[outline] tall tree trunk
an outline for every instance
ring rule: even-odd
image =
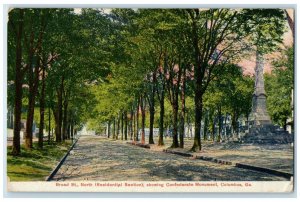
[[[139,103],[139,98],[138,101],[137,105],[136,120],[136,139],[134,140],[139,141],[139,135],[138,137],[139,133],[139,108],[140,104]]]
[[[150,121],[149,128],[150,126],[149,135],[149,144],[155,144],[154,141],[154,136],[153,132],[154,124],[154,117],[155,113],[154,102],[151,106],[150,104]],[[154,95],[153,97],[153,102],[154,100]]]
[[[181,97],[181,106],[180,123],[180,144],[179,146],[180,148],[184,148],[184,141],[185,123],[184,125],[185,119],[185,90],[186,84],[185,86],[186,80],[186,68],[184,68],[182,78],[182,82]]]
[[[172,135],[173,137],[173,141],[171,146],[172,148],[176,148],[179,147],[178,136],[178,103],[177,101],[177,106],[175,102],[172,107],[173,107],[173,131]]]
[[[51,115],[50,106],[48,109],[48,119],[49,117],[48,124],[48,130],[49,128],[48,135],[48,145],[50,145],[50,140],[51,126]]]
[[[61,80],[60,86],[57,90],[57,106],[56,104],[54,112],[55,116],[55,130],[56,142],[61,142],[62,140],[62,104],[62,97],[64,85],[63,86],[64,81],[64,77],[62,77]]]
[[[114,116],[113,123],[113,139],[116,139],[116,127],[115,118]]]
[[[209,111],[207,110],[205,110],[204,117],[204,127],[203,136],[204,141],[205,140],[209,139],[207,138],[208,134],[207,136],[208,131],[208,127],[209,123],[208,125],[209,120],[208,116],[210,115],[208,115]]]
[[[189,112],[186,108],[187,120],[188,133],[188,137],[189,139],[192,138],[192,128],[190,122],[190,117]]]
[[[150,96],[149,105],[150,109],[149,110],[150,114],[149,135],[149,144],[154,144],[153,133],[154,118],[155,112],[155,95],[156,89],[155,87],[157,78],[156,80],[156,72],[153,72],[152,75],[152,87]]]
[[[71,123],[71,130],[70,128],[71,132],[71,137],[73,143],[74,135],[74,120],[72,120]]]
[[[111,126],[111,121],[109,119],[108,124],[108,129],[107,134],[108,138],[110,138],[110,134]]]
[[[69,141],[71,138],[71,124],[69,122],[68,127],[67,131],[69,132],[67,132]]]
[[[203,105],[202,80],[204,78],[205,70],[206,68],[201,64],[200,57],[200,50],[198,42],[199,42],[198,27],[197,19],[200,14],[197,10],[196,15],[197,16],[193,16],[192,12],[190,12],[190,15],[192,19],[192,43],[194,50],[194,81],[195,86],[194,90],[195,94],[194,98],[195,108],[195,127],[194,142],[191,151],[194,151],[201,150],[201,134],[200,136],[201,128],[201,124]]]
[[[201,89],[198,84],[196,88],[195,92],[196,91],[194,99],[195,103],[195,128],[194,141],[193,146],[191,149],[191,151],[194,151],[201,150],[201,135],[200,137],[201,127],[202,111],[203,107],[202,96]]]
[[[135,142],[136,138],[136,114],[133,110],[133,132],[132,130],[133,135],[133,139]]]
[[[172,106],[173,116],[172,122],[173,128],[172,136],[173,141],[171,147],[171,148],[175,148],[179,147],[178,136],[178,113],[179,105],[178,101],[179,97],[179,90],[181,78],[182,71],[182,67],[178,65],[179,71],[177,72],[174,69],[174,65],[172,64],[167,65],[167,58],[164,66],[169,67],[169,77],[167,80],[167,87],[169,98],[169,100]],[[174,79],[177,79],[176,84],[174,84]],[[179,59],[179,65],[180,63],[180,57]]]
[[[44,125],[44,121],[45,103],[45,65],[43,61],[42,70],[42,84],[40,96],[40,118],[39,131],[39,135],[38,142],[39,148],[43,148],[43,139],[44,133],[43,135]],[[44,62],[44,57],[43,60]]]
[[[28,149],[32,148],[32,129],[34,116],[34,112],[35,100],[38,88],[39,80],[39,69],[41,65],[39,54],[41,51],[42,44],[44,32],[46,25],[46,17],[45,13],[43,14],[42,15],[41,24],[39,32],[39,34],[36,46],[35,47],[34,41],[35,37],[34,32],[35,31],[32,26],[31,28],[31,32],[29,44],[28,57],[28,62],[27,66],[28,68],[29,92],[29,100],[27,118],[26,122],[25,143],[25,148]],[[34,76],[32,70],[33,58],[36,53],[37,57],[37,60],[34,72]]]
[[[161,96],[159,101],[160,107],[160,111],[159,126],[159,135],[158,146],[163,146],[164,144],[163,138],[164,126],[164,110],[165,112],[164,107],[164,93],[162,90]]]
[[[210,135],[210,140],[214,141],[214,109],[210,109],[208,115],[208,124]]]
[[[218,108],[218,137],[217,141],[220,142],[221,142],[222,138],[221,136],[222,128],[222,109],[221,104]]]
[[[25,131],[24,131],[25,145],[24,145],[26,149],[31,149],[32,147],[32,129],[33,125],[34,109],[35,102],[34,83],[34,75],[36,75],[36,71],[38,71],[38,67],[36,67],[40,65],[34,64],[36,65],[34,73],[33,72],[33,59],[35,50],[34,49],[34,31],[35,30],[31,29],[29,44],[28,55],[27,63],[28,81],[29,90],[28,101],[28,105],[26,121]]]
[[[68,110],[68,115],[67,124],[68,122],[67,127],[67,136],[70,141],[71,138],[71,133],[70,133],[72,118],[72,111],[70,110]]]
[[[68,118],[68,98],[66,97],[64,98],[63,107],[63,117],[62,124],[63,122],[62,127],[62,133],[63,141],[67,139],[67,134]]]
[[[32,69],[30,65],[28,69],[28,73],[32,76],[29,76],[29,95],[28,99],[29,101],[27,114],[25,136],[25,148],[27,149],[31,149],[33,146],[33,132],[32,132],[34,117],[35,101],[38,88],[39,80],[39,72],[40,64],[40,60],[39,58],[36,66],[34,70],[34,78],[32,74]]]
[[[121,140],[125,139],[124,138],[124,113],[122,110],[121,115]]]
[[[235,110],[234,117],[235,126],[234,129],[237,137],[239,137],[239,121],[238,123],[239,114],[237,110]]]
[[[118,138],[120,130],[120,113],[119,111],[117,121],[117,125],[116,138],[118,141]]]
[[[135,125],[134,114],[133,109],[131,109],[130,118],[130,140],[133,140],[133,137]]]
[[[20,155],[21,151],[20,146],[20,140],[21,120],[22,100],[22,85],[23,81],[22,68],[22,41],[24,10],[20,8],[19,13],[19,21],[17,34],[16,41],[16,50],[15,79],[15,91],[14,112],[14,118],[15,116],[14,129],[13,142],[12,151],[12,155],[16,156]]]
[[[125,140],[127,140],[128,132],[128,124],[127,111],[124,112],[124,116],[125,130],[124,128],[125,131],[124,132]]]
[[[58,107],[56,106],[54,107],[53,108],[54,119],[55,127],[54,125],[55,131],[55,141],[57,142],[61,142],[61,138],[59,128],[59,118]]]
[[[216,131],[215,122],[215,118],[213,118],[212,125],[212,130],[213,142],[215,142],[216,138]]]
[[[225,120],[224,127],[223,125],[224,131],[225,139],[228,140],[227,131],[227,111],[225,115],[225,119],[224,122]]]
[[[178,116],[179,104],[178,100],[179,96],[179,88],[181,77],[182,69],[180,66],[179,71],[178,77],[177,79],[177,83],[175,87],[174,89],[173,87],[173,99],[171,103],[172,103],[173,115],[173,135],[172,133],[173,138],[173,142],[171,146],[172,148],[176,148],[179,147],[178,136]]]
[[[140,104],[141,108],[142,121],[141,136],[141,143],[144,144],[145,144],[145,101],[143,96],[141,96]]]

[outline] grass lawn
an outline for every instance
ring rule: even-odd
[[[7,147],[7,174],[10,181],[44,181],[45,179],[50,173],[58,163],[65,154],[72,143],[71,140],[69,140],[62,143],[49,145],[45,142],[43,150],[39,150],[36,143],[33,144],[33,149],[30,151],[24,149],[23,144],[21,147],[21,155],[17,157],[12,156],[11,153],[12,147],[10,146]]]

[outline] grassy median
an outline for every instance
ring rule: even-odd
[[[73,143],[69,140],[62,143],[57,143],[59,144],[54,143],[49,146],[46,142],[42,150],[38,149],[37,142],[33,144],[33,150],[25,150],[22,144],[21,148],[21,155],[17,157],[11,155],[12,146],[7,146],[7,174],[10,181],[44,181],[45,179],[55,167],[63,156],[64,156],[71,145]]]

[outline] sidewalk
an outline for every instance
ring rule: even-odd
[[[192,146],[193,140],[186,140],[185,144],[185,148],[168,148],[171,144],[171,139],[165,139],[165,145],[160,147],[156,145],[150,145],[150,150],[157,151],[161,151],[165,150],[178,152],[190,154],[194,157],[199,156],[216,159],[224,161],[232,162],[232,164],[240,163],[254,166],[276,170],[293,174],[294,172],[294,148],[290,145],[287,144],[283,145],[257,145],[234,143],[218,143],[206,142],[202,143],[202,151],[196,152],[190,152],[189,150]]]

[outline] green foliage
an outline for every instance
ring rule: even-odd
[[[103,127],[104,123],[113,119],[122,111],[136,111],[138,98],[142,95],[150,95],[154,86],[161,92],[164,91],[166,96],[177,86],[171,81],[167,89],[163,84],[167,81],[167,74],[175,79],[179,72],[173,67],[176,63],[181,68],[185,67],[189,73],[186,89],[186,106],[190,120],[194,122],[195,106],[194,99],[196,86],[195,81],[196,76],[201,77],[201,91],[204,95],[204,107],[213,111],[222,104],[223,112],[246,116],[250,113],[253,82],[251,78],[243,76],[239,68],[233,64],[256,46],[264,53],[273,51],[281,41],[284,30],[283,10],[277,9],[130,9],[113,9],[109,14],[100,9],[82,9],[80,14],[74,13],[73,9],[25,9],[25,35],[28,37],[23,39],[24,50],[23,59],[25,65],[28,61],[28,51],[25,52],[30,32],[35,36],[34,43],[38,42],[38,36],[42,20],[46,19],[47,25],[45,29],[40,57],[48,60],[46,71],[46,108],[56,106],[59,87],[63,85],[63,101],[67,101],[71,116],[79,127],[88,122],[88,127],[99,130]],[[276,99],[272,99],[272,89],[281,89],[284,95],[288,91],[286,87],[281,88],[275,84],[286,86],[291,89],[292,75],[278,66],[284,66],[292,70],[290,58],[287,62],[283,58],[277,62],[276,79],[270,77],[268,81],[272,87],[266,87],[270,91],[268,101],[271,108]],[[14,98],[13,89],[15,53],[14,26],[10,24],[8,31],[8,104],[13,105]],[[171,124],[172,111],[170,102],[165,99],[165,120],[166,126]],[[154,83],[149,75],[157,71],[160,67],[165,74]],[[158,125],[159,108],[157,95],[155,101],[155,125]],[[17,14],[15,9],[10,12],[10,22],[17,21]],[[35,121],[39,121],[38,110],[35,111]],[[24,88],[24,97],[28,96],[28,91]],[[28,102],[25,97],[22,103],[26,106]],[[281,117],[278,112],[274,113],[274,117]],[[289,112],[279,112],[286,117]],[[28,79],[25,75],[24,83],[28,84]],[[36,99],[36,107],[39,107],[39,99]],[[196,75],[191,69],[198,70]],[[285,100],[284,105],[289,101]]]
[[[223,114],[228,113],[237,118],[243,114],[246,118],[251,111],[251,105],[253,89],[253,79],[247,76],[243,76],[241,68],[235,65],[229,64],[222,68],[222,74],[219,74],[212,82],[204,96],[204,105],[206,109],[211,111],[211,113],[215,113],[218,107],[222,107]]]
[[[285,126],[288,118],[292,117],[292,107],[293,109],[292,102],[292,92],[294,81],[294,52],[292,46],[283,51],[282,50],[282,54],[274,63],[275,68],[273,70],[271,75],[266,75],[265,77],[266,91],[268,96],[267,99],[267,107],[273,121],[281,126]]]
[[[253,45],[257,47],[257,50],[261,53],[269,53],[274,51],[278,48],[278,44],[282,43],[283,39],[283,35],[286,30],[285,26],[286,22],[284,11],[280,9],[245,9],[243,19],[248,23],[244,26],[249,34],[250,32],[250,38],[249,43],[253,43]]]

